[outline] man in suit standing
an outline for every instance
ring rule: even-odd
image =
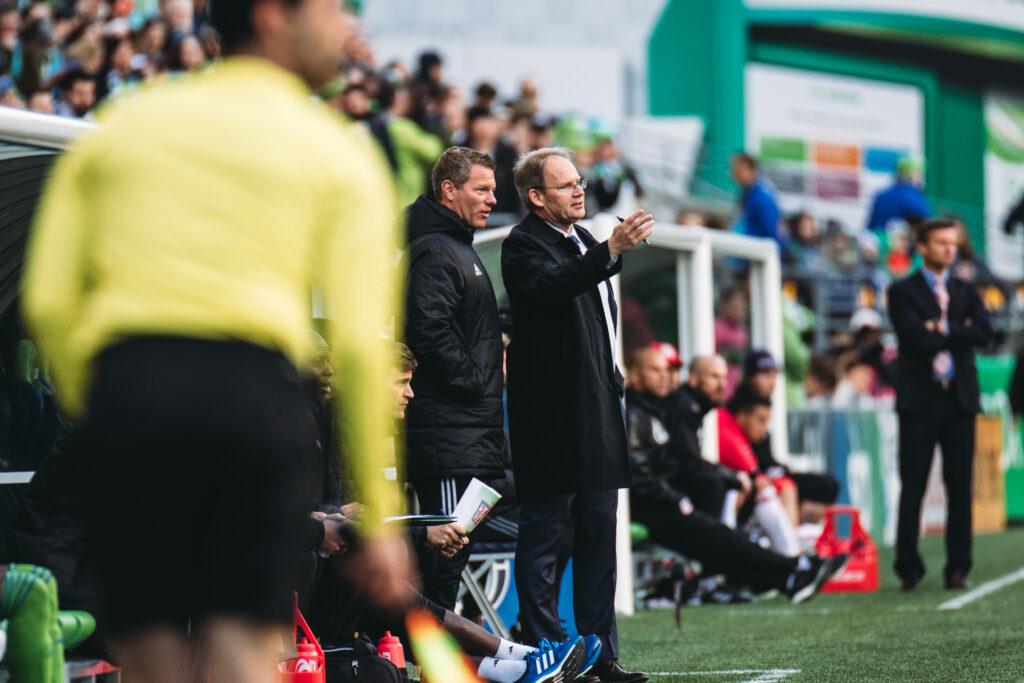
[[[632,485],[624,424],[623,379],[614,361],[617,307],[609,279],[623,268],[621,256],[652,234],[653,218],[641,210],[631,214],[602,244],[576,223],[584,217],[585,182],[562,148],[542,148],[521,158],[513,175],[517,191],[530,212],[502,244],[502,275],[510,298],[515,334],[508,351],[507,370],[509,428],[516,488],[521,504],[515,575],[518,588],[525,639],[536,644],[540,639],[563,640],[557,609],[556,566],[559,547],[570,534],[573,542],[574,609],[578,632],[598,634],[601,641],[601,658],[591,672],[603,681],[647,681],[648,674],[626,672],[617,664],[618,648],[614,611],[617,489]]]
[[[922,222],[917,231],[918,246],[924,266],[914,274],[893,284],[888,291],[889,312],[899,343],[895,385],[899,420],[901,490],[895,570],[902,580],[901,591],[917,590],[926,569],[917,550],[921,505],[936,443],[941,446],[944,480],[949,500],[946,533],[947,562],[944,572],[946,589],[968,588],[966,577],[971,567],[971,488],[976,414],[980,409],[974,347],[986,345],[993,335],[987,312],[974,285],[950,276],[949,269],[957,255],[958,232],[954,222],[939,219]]]

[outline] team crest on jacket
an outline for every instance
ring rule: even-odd
[[[652,416],[651,420],[652,438],[659,445],[663,445],[669,441],[669,434],[658,418]]]
[[[484,274],[483,273],[479,266],[475,263],[474,264],[474,272],[476,276],[481,276]]]

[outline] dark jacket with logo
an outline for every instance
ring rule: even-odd
[[[675,510],[685,494],[675,488],[671,482],[678,476],[678,462],[671,454],[670,436],[666,423],[662,402],[649,394],[627,389],[626,398],[629,456],[635,482],[630,491],[631,508],[669,508]]]
[[[615,366],[599,287],[605,287],[605,281],[621,270],[622,258],[609,267],[610,256],[607,243],[599,244],[589,232],[577,226],[576,231],[588,251],[582,256],[574,244],[532,212],[512,230],[502,245],[502,274],[511,305],[514,332],[507,359],[509,431],[516,488],[520,500],[591,490],[626,488],[632,484],[627,451],[622,402],[623,378]]]
[[[476,477],[486,481],[504,480],[503,462],[506,447],[502,401],[503,381],[502,364],[503,348],[495,294],[486,270],[472,246],[473,230],[456,213],[423,195],[408,208],[408,244],[405,255],[408,272],[406,299],[405,340],[419,363],[411,385],[415,394],[406,411],[407,457],[407,476],[412,482],[449,477]]]
[[[740,488],[740,482],[730,470],[710,462],[703,458],[699,435],[705,417],[715,406],[698,390],[684,383],[666,399],[666,417],[673,446],[672,454],[677,462],[677,466],[674,484],[689,495],[697,496],[702,488],[707,486],[709,481],[719,481],[726,488]]]

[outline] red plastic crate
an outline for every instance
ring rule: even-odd
[[[842,553],[850,554],[850,558],[844,571],[825,585],[822,592],[877,592],[879,581],[879,573],[877,548],[870,536],[863,528],[860,522],[858,510],[851,506],[832,506],[826,512],[826,520],[822,534],[816,543],[816,551],[820,557],[829,557]]]

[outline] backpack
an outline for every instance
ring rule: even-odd
[[[327,683],[408,683],[406,672],[397,668],[392,662],[380,656],[375,646],[361,635],[349,643],[338,646],[324,647],[326,663],[325,671]]]

